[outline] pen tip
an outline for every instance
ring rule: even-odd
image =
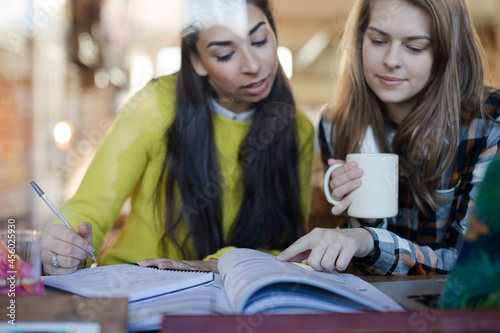
[[[39,196],[43,196],[44,194],[44,193],[34,181],[31,181],[30,183],[31,185],[37,193]]]

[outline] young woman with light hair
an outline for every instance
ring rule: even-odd
[[[377,274],[426,274],[447,273],[453,267],[461,240],[474,208],[474,201],[488,164],[499,151],[500,91],[484,86],[484,67],[481,47],[464,0],[357,0],[351,12],[340,49],[343,53],[334,101],[325,111],[319,125],[318,133],[325,165],[342,163],[348,153],[395,153],[399,155],[399,211],[396,217],[377,220],[364,220],[345,217],[344,229],[316,229],[296,242],[278,257],[282,260],[301,260],[307,258],[310,265],[319,270],[345,269],[352,259],[369,272]],[[352,201],[351,192],[360,186],[363,172],[355,162],[348,162],[334,171],[330,182],[332,198],[342,201],[332,209],[332,214],[342,216]]]

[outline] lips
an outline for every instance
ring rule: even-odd
[[[265,79],[262,79],[262,80],[255,82],[246,86],[243,87],[245,88],[254,88],[259,86],[263,83]]]
[[[398,78],[394,77],[384,76],[377,76],[381,83],[386,86],[390,87],[394,87],[399,85],[406,81],[405,79]]]
[[[267,85],[267,78],[257,81],[254,82],[241,88],[250,94],[255,95],[261,94],[266,89]]]

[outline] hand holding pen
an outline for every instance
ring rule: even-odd
[[[42,241],[42,262],[44,266],[44,272],[48,274],[61,274],[70,273],[81,267],[80,264],[89,256],[95,261],[97,260],[92,252],[95,250],[92,244],[92,225],[87,222],[83,222],[78,226],[78,230],[74,230],[66,219],[54,205],[43,191],[32,180],[31,184],[37,193],[58,218],[64,225],[52,225],[48,228],[47,232]]]

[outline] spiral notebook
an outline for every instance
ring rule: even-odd
[[[186,289],[213,281],[214,277],[214,273],[210,271],[197,271],[162,269],[154,267],[141,267],[135,264],[119,264],[115,265],[103,266],[78,270],[71,274],[63,275],[45,276],[43,279],[43,285],[52,287],[86,297],[127,297],[129,302],[132,302],[162,295]]]

